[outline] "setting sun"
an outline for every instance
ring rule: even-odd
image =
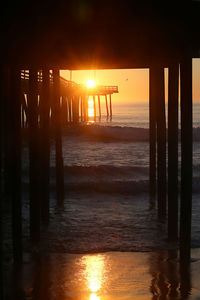
[[[95,81],[90,79],[89,81],[88,79],[86,84],[88,88],[93,88],[96,84],[96,82]]]

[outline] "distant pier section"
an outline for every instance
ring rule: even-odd
[[[71,80],[68,80],[60,76],[59,77],[59,86],[60,104],[61,122],[63,126],[72,123],[87,122],[89,119],[89,117],[93,117],[95,122],[96,120],[100,121],[102,114],[101,107],[101,103],[102,97],[105,102],[106,110],[106,117],[112,119],[112,94],[118,93],[118,86],[109,86],[97,85],[89,87],[84,84],[79,84]],[[29,70],[22,70],[21,73],[22,101],[21,109],[22,117],[22,127],[28,127],[28,102],[30,90],[30,85]],[[40,110],[40,101],[43,89],[43,73],[39,71],[37,73],[37,79],[36,86],[37,84],[38,102],[38,115]],[[50,71],[49,76],[49,99],[45,100],[50,102],[50,107],[53,106],[54,99],[53,84],[54,82],[53,75]],[[93,114],[92,116],[88,114],[88,102],[90,96],[93,100]],[[50,114],[51,116],[51,109]]]

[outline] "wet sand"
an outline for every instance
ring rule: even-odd
[[[143,252],[112,252],[93,254],[71,254],[57,253],[47,254],[39,257],[34,260],[29,255],[25,255],[25,262],[21,270],[8,275],[11,279],[11,284],[8,288],[12,293],[6,299],[49,300],[109,300],[154,299],[200,299],[200,249],[192,249],[192,262],[188,265],[180,265],[178,260],[176,251]]]

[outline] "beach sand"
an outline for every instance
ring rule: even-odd
[[[21,271],[12,274],[11,286],[8,288],[13,294],[8,296],[8,299],[60,300],[111,300],[118,299],[122,300],[141,299],[200,299],[200,249],[192,249],[192,260],[190,265],[180,265],[178,260],[176,251],[140,252],[111,252],[92,254],[73,254],[55,253],[43,255],[36,259],[34,263],[32,257],[25,255],[25,262]]]
[[[77,196],[68,200],[62,212],[56,210],[52,204],[51,222],[48,232],[44,232],[42,236],[43,245],[32,249],[30,245],[24,245],[26,250],[22,267],[14,269],[9,259],[6,268],[7,300],[99,300],[166,299],[191,299],[200,300],[200,248],[192,248],[192,259],[189,265],[180,265],[178,258],[178,253],[175,246],[167,248],[165,224],[156,222],[155,209],[150,210],[148,201],[143,197],[137,197],[137,201],[130,201],[128,196],[119,201],[116,195],[109,196],[109,202],[103,194],[96,197],[87,197],[81,202]],[[194,200],[194,208],[193,220],[194,224],[198,224],[198,209]],[[194,243],[198,234],[199,226],[193,226]],[[133,249],[128,251],[114,251],[119,248],[118,243],[124,249]],[[139,250],[149,248],[153,250]],[[91,207],[88,213],[87,207]],[[101,245],[103,251],[99,250]],[[108,248],[114,250],[106,250]]]

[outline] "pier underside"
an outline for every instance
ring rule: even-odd
[[[166,67],[174,60],[180,60],[184,54],[189,52],[192,57],[199,57],[200,43],[198,36],[200,31],[199,19],[200,3],[196,1],[167,1],[163,2],[153,1],[131,1],[126,2],[106,1],[91,1],[75,1],[71,2],[59,1],[56,6],[50,4],[46,1],[40,2],[34,1],[32,5],[23,1],[14,6],[10,6],[4,9],[4,14],[1,20],[5,32],[2,43],[0,59],[4,62],[16,64],[22,69],[27,69],[34,66],[39,69],[43,67],[76,70],[84,69],[139,68],[147,68],[156,63]]]
[[[150,178],[149,197],[156,200],[159,220],[168,220],[168,240],[179,241],[180,260],[189,264],[190,258],[192,191],[192,59],[200,56],[200,27],[199,23],[200,3],[191,1],[166,3],[154,1],[87,1],[58,1],[56,5],[46,1],[22,2],[7,6],[1,19],[1,27],[3,31],[0,55],[1,143],[0,147],[1,177],[3,191],[0,204],[9,199],[12,206],[11,216],[12,226],[13,261],[18,264],[22,263],[24,255],[22,241],[23,232],[22,205],[22,126],[25,113],[27,117],[29,174],[28,191],[30,220],[28,225],[30,230],[29,238],[34,246],[40,242],[41,224],[49,225],[51,213],[49,203],[50,181],[50,128],[53,128],[53,138],[55,145],[55,167],[56,187],[55,196],[58,208],[63,209],[65,195],[62,138],[62,116],[61,103],[66,104],[66,99],[61,86],[59,70],[142,68],[149,68],[150,164]],[[181,96],[181,208],[178,207],[178,93],[179,87]],[[166,133],[166,121],[164,87],[164,66],[169,69],[168,87],[169,99],[169,109],[168,120],[169,124],[168,137]],[[68,118],[77,122],[80,96],[89,96],[84,94],[74,95],[71,102],[67,104],[69,109]],[[21,70],[29,70],[28,89],[28,102],[22,99],[22,81]],[[4,272],[2,248],[3,239],[1,234],[0,243],[0,283],[5,277]],[[83,108],[83,119],[87,120],[87,103]],[[0,299],[5,294],[4,287],[0,284]],[[167,141],[169,146],[168,150],[168,174],[166,169]],[[38,109],[38,94],[40,84],[40,109]],[[43,80],[37,80],[39,71]],[[22,115],[22,103],[29,104],[23,106],[24,113]],[[0,209],[1,223],[3,213]],[[111,95],[108,91],[103,96]],[[94,92],[93,97],[100,95]]]

